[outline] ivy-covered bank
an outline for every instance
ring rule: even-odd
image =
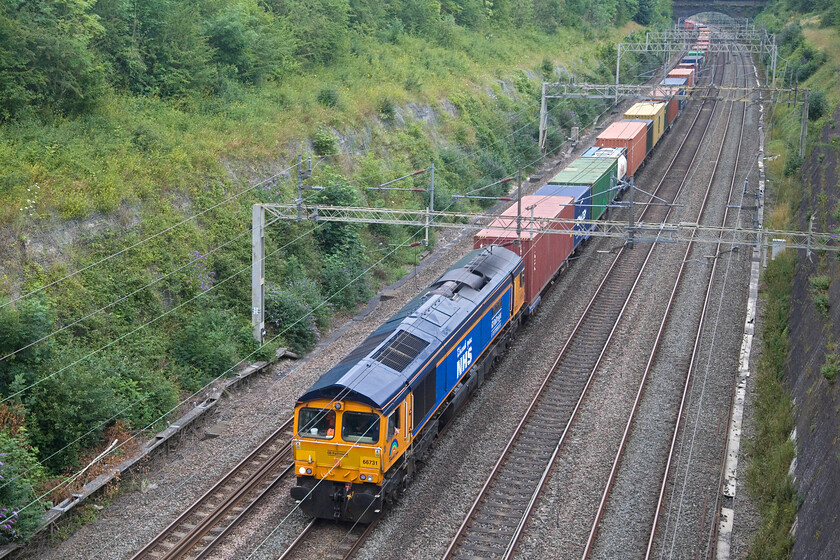
[[[493,0],[387,0],[237,0],[72,0],[44,1],[0,0],[0,337],[0,543],[26,539],[48,503],[69,491],[67,480],[105,449],[105,443],[156,428],[213,379],[230,373],[240,362],[265,359],[280,345],[306,352],[338,313],[351,313],[378,285],[394,280],[416,261],[422,232],[407,228],[300,222],[272,223],[266,239],[267,344],[259,348],[250,334],[251,206],[257,202],[291,202],[297,195],[296,157],[313,158],[312,176],[304,181],[304,196],[324,204],[425,208],[429,201],[426,192],[369,190],[386,181],[435,164],[435,208],[476,210],[475,204],[454,198],[539,163],[536,139],[541,79],[577,78],[601,81],[611,76],[617,39],[644,25],[666,20],[666,0]],[[589,103],[551,106],[548,151],[556,150],[572,126],[590,124],[603,108]],[[646,69],[646,61],[627,58],[622,67],[629,81]],[[420,174],[400,185],[423,190],[429,177]],[[480,191],[487,196],[502,194],[500,186]]]

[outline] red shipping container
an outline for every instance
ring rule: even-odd
[[[696,64],[692,63],[688,63],[682,62],[675,67],[678,69],[690,69],[695,71],[695,73],[696,73],[698,69]]]
[[[545,196],[527,195],[521,199],[520,245],[515,244],[517,237],[516,229],[517,203],[505,210],[502,215],[474,236],[474,248],[480,248],[494,244],[501,245],[521,256],[525,265],[525,303],[531,310],[539,301],[540,294],[552,279],[572,252],[573,248],[573,236],[553,233],[543,233],[546,229],[561,230],[572,230],[573,224],[554,224],[541,220],[547,218],[558,218],[574,220],[574,198],[567,196]],[[541,231],[534,232],[526,229]]]
[[[652,90],[650,99],[653,101],[660,101],[668,103],[667,113],[668,125],[672,124],[676,118],[679,112],[679,100],[672,97],[679,92],[679,88],[676,88],[668,86],[657,86]]]
[[[609,126],[596,137],[595,145],[601,147],[625,147],[627,152],[627,176],[631,178],[644,161],[647,154],[646,152],[647,124],[637,121],[617,121]]]
[[[686,86],[693,86],[695,82],[695,72],[690,69],[679,68],[675,68],[668,73],[668,77],[681,78],[687,78]]]

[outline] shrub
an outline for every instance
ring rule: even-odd
[[[406,30],[405,26],[401,20],[397,18],[393,18],[378,34],[380,39],[384,42],[395,44],[399,43],[400,38],[405,34]]]
[[[323,87],[319,92],[317,96],[317,101],[322,105],[326,107],[333,107],[337,106],[338,102],[338,93],[334,88],[330,87]]]
[[[312,138],[313,149],[317,155],[324,155],[337,153],[338,144],[336,138],[330,130],[324,127],[320,127],[315,133]]]
[[[37,460],[36,453],[30,444],[28,436],[23,427],[13,431],[0,431],[0,545],[26,541],[39,526],[46,504],[36,503],[29,505],[37,497],[33,487],[44,479],[44,469]]]
[[[787,177],[792,176],[798,172],[803,162],[802,157],[794,150],[790,150],[785,162],[784,171],[784,175]]]
[[[396,115],[396,108],[394,102],[388,97],[383,97],[380,102],[377,109],[379,116],[384,120],[388,122],[392,122]]]
[[[816,308],[819,314],[824,317],[828,317],[828,313],[830,306],[830,300],[828,292],[831,281],[830,277],[826,275],[819,275],[811,278],[810,282],[811,286],[811,293]]]
[[[813,90],[810,95],[809,101],[808,116],[809,120],[816,120],[822,117],[826,112],[828,105],[824,91],[820,90]]]
[[[4,356],[13,352],[17,352],[5,360],[0,361],[0,392],[4,393],[19,375],[24,382],[31,382],[35,372],[50,356],[54,345],[51,339],[33,345],[33,343],[53,331],[56,319],[52,303],[40,294],[33,297],[26,298],[12,305],[0,306],[0,352]],[[0,305],[8,300],[0,298]]]
[[[224,373],[237,362],[236,336],[239,330],[238,323],[228,311],[212,308],[204,308],[196,311],[188,317],[183,326],[173,340],[173,353],[180,364],[193,368],[201,374],[194,380],[198,382],[216,377]],[[199,387],[191,386],[187,389],[195,390]]]
[[[268,284],[265,296],[265,318],[266,326],[273,335],[282,339],[289,348],[298,353],[303,353],[309,350],[320,340],[321,329],[326,326],[331,307],[325,303],[313,281],[305,279],[289,281],[283,286]]]
[[[366,269],[366,264],[360,251],[354,251],[347,249],[341,252],[329,255],[324,260],[324,266],[321,277],[324,292],[328,300],[340,310],[351,310],[359,303],[365,301],[373,294],[369,284],[370,275]]]
[[[826,275],[819,275],[811,278],[810,280],[812,289],[822,291],[827,291],[830,286],[830,277]]]
[[[831,353],[826,355],[826,360],[824,364],[821,368],[821,372],[822,376],[832,383],[836,381],[837,377],[840,372],[840,357],[836,354]]]

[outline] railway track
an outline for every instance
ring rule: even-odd
[[[376,521],[367,525],[355,524],[338,524],[316,519],[312,519],[297,537],[279,557],[278,560],[290,560],[304,557],[321,558],[327,560],[349,560],[377,525]]]
[[[649,376],[656,363],[669,358],[661,356],[659,351],[674,309],[678,291],[682,285],[690,258],[697,246],[688,242],[677,274],[650,353],[636,392],[636,396],[626,421],[624,430],[587,539],[582,558],[589,558],[593,553],[600,523],[607,507],[611,490],[618,474],[619,466],[627,445]],[[648,534],[645,558],[650,558],[653,553],[654,541],[665,497],[665,493],[688,394],[698,359],[700,345],[712,297],[712,288],[715,282],[719,259],[714,257],[708,277],[692,346],[691,357],[681,385],[681,398],[674,416],[672,429],[669,436],[670,448],[662,470],[661,483]],[[730,217],[730,210],[733,200],[746,120],[746,109],[741,111],[740,124],[737,128],[738,145],[727,196],[727,204],[718,224],[725,227]],[[705,193],[696,217],[697,224],[704,220],[713,187],[725,170],[720,170],[721,155],[726,144],[724,140],[718,148],[713,169],[705,189]],[[735,108],[735,104],[730,104],[726,117],[723,138],[727,137]],[[715,247],[714,255],[720,254],[721,243]]]
[[[697,336],[689,367],[692,386],[687,381],[680,407],[681,421],[685,427],[679,432],[675,429],[672,440],[672,449],[668,458],[668,468],[663,479],[657,513],[661,521],[667,504],[669,509],[663,538],[658,540],[672,543],[680,535],[697,543],[696,557],[715,557],[721,497],[723,493],[726,441],[710,450],[705,458],[699,456],[692,460],[696,434],[691,432],[701,425],[714,425],[723,420],[724,426],[729,426],[734,400],[730,397],[724,404],[716,405],[708,400],[704,404],[703,391],[709,371],[709,362],[704,360],[704,353],[710,355],[722,342],[719,330],[718,316],[723,299],[715,312],[704,307],[702,320],[697,330]],[[708,490],[700,492],[704,497],[704,506],[698,521],[686,520],[681,505],[687,490],[689,477],[696,480],[714,478],[706,483]],[[742,131],[738,141],[733,174],[729,184],[730,197],[739,190],[738,164],[743,154],[749,157],[749,151],[743,150],[744,138],[743,130],[747,117],[747,110],[745,106],[742,116]],[[697,467],[697,463],[717,465],[717,475],[712,477],[705,476],[706,469]],[[741,52],[742,63],[738,67],[751,69],[751,59]],[[659,542],[662,555],[671,556],[673,552],[673,544],[666,550],[667,545]],[[683,438],[682,446],[689,449],[679,457],[677,440],[678,434]],[[711,275],[718,274],[718,259],[714,259]],[[649,548],[655,548],[657,535],[652,533]],[[726,266],[721,283],[725,286],[729,270]],[[690,390],[700,395],[694,397],[695,404],[691,402]],[[729,377],[732,391],[735,384],[734,375]],[[740,204],[730,203],[727,208],[738,208]],[[665,495],[668,486],[672,489],[670,498]],[[709,339],[702,347],[700,336]],[[715,254],[720,254],[721,245],[717,245]],[[690,408],[695,408],[691,412],[693,418],[688,418]],[[752,77],[745,74],[744,79],[748,80]],[[679,473],[678,469],[683,469],[685,473]],[[711,303],[711,292],[708,297]]]
[[[622,248],[547,375],[545,379],[445,553],[443,558],[510,558],[557,455],[619,323],[654,249],[653,243],[647,250],[628,251]],[[688,170],[694,165],[698,152],[712,119],[714,103],[706,101],[698,112],[687,134],[655,190],[655,196],[674,201],[685,184]],[[666,222],[673,208],[649,205],[645,211],[645,220]]]
[[[133,556],[133,560],[166,560],[187,558],[195,560],[205,557],[210,551],[242,518],[249,509],[276,484],[290,473],[293,467],[291,456],[292,419],[291,418],[261,444],[147,545]]]

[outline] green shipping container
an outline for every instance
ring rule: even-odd
[[[701,66],[705,64],[705,55],[706,55],[705,51],[689,51],[688,57],[689,56],[697,56],[701,57]]]
[[[617,182],[617,159],[594,157],[590,158],[582,157],[574,160],[562,171],[549,181],[549,184],[564,185],[584,185],[590,187],[592,200],[592,219],[599,219],[615,197]]]

